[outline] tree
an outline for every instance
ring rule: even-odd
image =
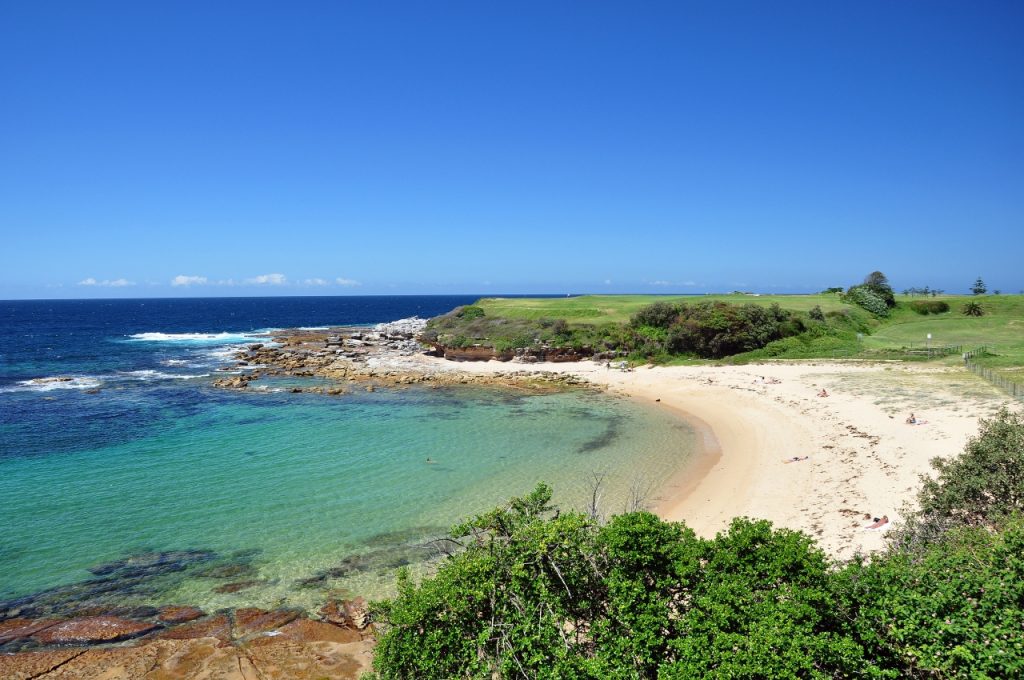
[[[886,277],[881,271],[874,271],[864,278],[863,285],[885,301],[887,307],[895,307],[895,298],[893,290]]]
[[[974,295],[981,295],[986,293],[987,288],[980,275],[976,280],[971,290]]]

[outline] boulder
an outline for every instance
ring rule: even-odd
[[[43,645],[75,645],[114,642],[138,637],[157,629],[158,625],[109,616],[96,616],[77,618],[47,627],[33,634],[32,639]]]

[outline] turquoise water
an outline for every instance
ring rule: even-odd
[[[109,590],[107,597],[129,602],[194,604],[208,609],[254,605],[316,607],[328,594],[387,594],[397,565],[420,563],[434,552],[423,544],[443,534],[452,523],[530,489],[541,480],[553,485],[560,506],[583,508],[593,472],[606,474],[604,504],[607,512],[621,511],[634,482],[658,485],[680,469],[694,450],[695,433],[678,419],[619,398],[582,391],[542,394],[478,388],[385,390],[334,397],[311,394],[251,394],[214,390],[201,378],[140,390],[105,390],[99,396],[68,388],[20,395],[21,407],[66,414],[68,425],[97,397],[117,406],[117,436],[104,437],[102,422],[91,418],[89,436],[56,453],[0,457],[0,496],[4,520],[0,548],[0,600],[95,578],[88,568],[152,551],[204,550],[203,561]],[[246,583],[238,592],[218,592],[226,583]]]

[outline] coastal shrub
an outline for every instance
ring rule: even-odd
[[[680,306],[676,304],[665,302],[656,302],[639,309],[632,317],[630,323],[632,327],[637,328],[646,327],[667,329],[675,322],[679,315],[680,311]]]
[[[485,311],[482,307],[474,305],[468,305],[460,308],[456,311],[456,315],[462,319],[467,321],[477,319],[485,316]]]
[[[980,317],[984,315],[984,309],[979,303],[972,301],[964,304],[961,310],[963,314],[969,316]]]
[[[826,321],[824,313],[819,305],[815,305],[808,313],[808,317],[813,320],[822,322]]]
[[[646,511],[623,514],[602,525],[582,513],[558,512],[551,505],[551,490],[542,483],[531,494],[453,528],[451,535],[464,549],[442,562],[435,575],[414,584],[406,573],[401,576],[397,596],[373,606],[381,631],[373,665],[381,678],[515,677],[577,678],[826,677],[857,674],[879,676],[879,668],[865,658],[832,595],[828,560],[805,534],[772,528],[768,521],[735,520],[727,531],[711,540],[700,539],[682,524],[666,522]]]
[[[887,317],[889,314],[889,307],[884,299],[877,294],[872,290],[864,285],[859,285],[849,289],[846,294],[846,298],[851,302],[879,317]]]
[[[938,314],[948,312],[950,308],[948,303],[944,301],[932,300],[919,300],[910,302],[910,308],[915,312],[922,315],[933,314]]]
[[[947,517],[968,525],[989,525],[1011,514],[1024,512],[1024,416],[1002,408],[993,419],[982,419],[979,434],[968,441],[960,455],[950,460],[935,458],[931,463],[937,474],[937,478],[923,477],[919,500],[921,513]]]
[[[846,594],[836,598],[849,603],[847,613],[856,630],[855,636],[869,658],[899,677],[1007,678],[1024,676],[1024,643],[1021,636],[1024,623],[1024,522],[1019,515],[1008,520],[998,531],[962,526],[946,532],[938,542],[930,544],[920,551],[892,551],[885,555],[877,555],[869,562],[860,557],[837,574],[837,590]]]

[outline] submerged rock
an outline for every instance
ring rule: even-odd
[[[160,639],[168,639],[179,640],[201,638],[214,638],[225,642],[231,639],[231,622],[228,616],[223,614],[204,619],[196,620],[161,631],[156,637]]]
[[[160,609],[156,620],[166,624],[178,624],[188,622],[202,617],[204,614],[203,610],[192,606],[168,606]]]
[[[33,634],[31,638],[43,645],[70,645],[93,644],[125,640],[138,637],[157,629],[158,625],[109,616],[98,616],[74,619],[49,626]]]

